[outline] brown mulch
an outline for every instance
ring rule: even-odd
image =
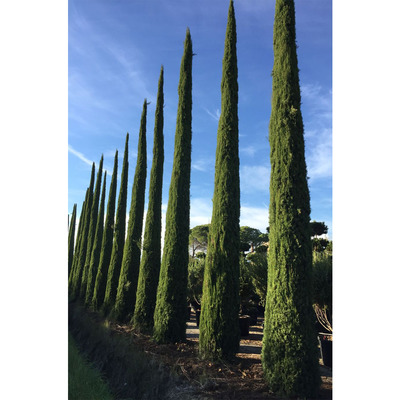
[[[137,347],[166,366],[180,379],[196,389],[196,399],[252,399],[256,400],[263,399],[281,399],[270,392],[263,378],[261,363],[262,322],[258,321],[257,325],[250,327],[250,335],[241,339],[240,351],[232,362],[212,362],[200,359],[198,355],[198,333],[193,312],[191,318],[188,322],[187,341],[182,343],[158,345],[149,336],[135,332],[130,325],[121,325],[110,322],[110,327],[117,334],[128,335]],[[332,399],[332,370],[320,362],[321,378],[321,385],[318,400]]]

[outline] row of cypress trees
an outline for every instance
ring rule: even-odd
[[[95,164],[93,163],[90,182],[82,209],[75,246],[74,241],[76,214],[75,204],[70,226],[69,239],[69,291],[71,300],[79,299],[88,307],[121,322],[133,321],[136,300],[139,303],[136,326],[152,327],[153,310],[148,311],[149,298],[155,298],[158,280],[149,285],[149,280],[144,278],[150,274],[158,277],[161,251],[161,214],[163,162],[164,158],[163,143],[163,67],[161,67],[156,112],[153,154],[153,166],[151,174],[149,211],[145,230],[147,262],[145,257],[141,258],[141,237],[143,224],[147,162],[146,139],[147,99],[144,102],[139,133],[137,164],[133,183],[131,207],[129,214],[128,231],[125,239],[128,168],[128,153],[129,133],[126,137],[117,209],[115,211],[118,167],[118,149],[116,152],[105,221],[104,217],[106,184],[106,171],[104,177],[100,206],[99,202],[102,173],[103,155],[100,160],[95,189],[94,186]],[[139,271],[143,277],[140,282],[139,297],[136,299],[136,293]]]
[[[161,262],[161,203],[163,164],[163,67],[160,74],[157,99],[149,203],[143,246],[141,241],[146,173],[146,123],[147,103],[145,99],[140,127],[137,163],[133,187],[127,239],[125,235],[129,133],[127,134],[115,226],[114,217],[118,151],[116,154],[104,228],[100,227],[104,218],[105,176],[99,212],[98,207],[102,162],[101,158],[94,194],[94,164],[80,219],[73,259],[71,249],[74,233],[72,221],[77,216],[75,204],[69,237],[69,287],[72,298],[82,297],[87,305],[122,322],[130,322],[139,330],[152,333],[158,343],[183,341],[186,337],[186,298],[189,230],[192,99],[192,41],[187,28],[178,89],[179,97],[176,127],[174,157],[167,210],[164,249]],[[268,281],[262,353],[261,359],[266,380],[274,391],[291,396],[315,396],[319,383],[317,347],[314,329],[311,299],[311,245],[309,228],[310,202],[304,153],[304,131],[300,107],[300,92],[297,60],[294,0],[276,0],[273,46],[274,55],[272,107],[269,131],[271,170],[269,218],[270,230]],[[212,220],[210,230],[204,277],[199,345],[200,356],[211,359],[232,357],[239,349],[239,257],[240,231],[239,227],[240,205],[238,140],[238,95],[235,12],[232,0],[229,6],[221,84],[221,114],[218,126]]]

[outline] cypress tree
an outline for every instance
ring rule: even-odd
[[[89,228],[90,223],[91,209],[93,201],[93,193],[95,170],[95,162],[92,166],[91,178],[89,187],[88,198],[85,207],[85,218],[83,224],[81,235],[80,246],[76,267],[74,274],[72,285],[72,298],[75,298],[79,295],[83,270],[86,257],[86,253],[87,249]]]
[[[68,276],[70,272],[72,265],[74,249],[75,233],[76,218],[76,214],[77,204],[74,204],[70,223],[68,239]]]
[[[147,101],[146,98],[144,101],[139,133],[137,161],[133,185],[127,235],[124,248],[121,270],[113,314],[114,318],[122,322],[126,322],[133,314],[136,297],[137,282],[139,271],[141,251],[141,241],[143,222],[146,183],[147,165],[146,136]]]
[[[99,263],[102,239],[104,227],[104,213],[105,203],[106,181],[107,172],[105,170],[99,211],[98,213],[94,241],[92,249],[90,262],[88,272],[87,282],[85,296],[85,303],[88,307],[90,304],[92,299],[95,281],[97,273]]]
[[[240,232],[239,221],[240,209],[239,166],[238,143],[238,95],[236,41],[236,26],[233,0],[229,7],[225,44],[221,89],[221,113],[218,127],[213,202],[213,211],[209,234],[204,277],[200,326],[199,349],[200,353],[203,357],[216,358],[228,358],[234,355],[238,350],[240,341],[239,320],[239,266]]]
[[[190,179],[191,157],[191,145],[192,131],[191,126],[192,112],[192,43],[189,29],[187,29],[183,55],[181,64],[178,90],[179,96],[175,138],[174,159],[169,194],[166,221],[165,239],[157,293],[156,307],[154,314],[154,324],[153,337],[158,342],[171,342],[184,341],[186,337],[187,283],[188,249],[190,206]]]
[[[121,178],[121,183],[118,201],[114,233],[114,238],[110,263],[107,276],[107,282],[102,310],[105,315],[109,313],[114,305],[115,301],[122,261],[124,248],[125,236],[126,212],[127,193],[128,171],[128,147],[129,133],[127,133],[126,138]]]
[[[93,291],[92,304],[92,308],[97,311],[99,310],[103,303],[107,279],[107,275],[110,262],[113,244],[114,226],[115,207],[117,183],[118,167],[118,150],[116,150],[114,161],[113,173],[111,181],[107,207],[106,220],[105,220],[101,246],[100,258]]]
[[[84,266],[82,273],[82,278],[80,290],[80,297],[84,299],[86,292],[88,271],[90,263],[91,256],[97,222],[98,211],[100,195],[102,175],[103,159],[103,154],[100,160],[99,166],[93,198],[92,205],[90,213],[90,221],[88,235],[88,241]]]
[[[86,205],[89,193],[89,188],[87,188],[86,192],[85,199],[82,204],[81,210],[81,214],[79,220],[77,235],[74,253],[73,256],[71,270],[69,274],[68,285],[70,294],[72,294],[72,290],[73,282],[75,275],[76,266],[78,262],[78,257],[80,246],[81,239],[85,216]]]
[[[158,90],[155,119],[152,168],[150,177],[149,200],[146,220],[142,254],[140,265],[134,313],[133,323],[136,328],[145,332],[150,332],[153,326],[155,306],[161,259],[162,194],[164,151],[163,120],[163,108],[164,104],[163,83],[163,66],[161,70],[158,85]]]
[[[319,380],[317,346],[312,305],[311,288],[312,250],[310,236],[310,200],[304,151],[304,131],[300,105],[301,105],[295,29],[295,12],[293,0],[276,0],[273,42],[274,56],[271,113],[269,132],[271,171],[270,186],[269,221],[270,226],[268,264],[268,287],[266,299],[265,319],[261,360],[266,380],[273,391],[292,397],[313,397],[318,390]]]

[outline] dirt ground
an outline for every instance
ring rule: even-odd
[[[160,345],[155,344],[149,336],[135,333],[130,326],[113,324],[113,328],[120,333],[130,334],[134,343],[145,352],[159,360],[178,376],[183,382],[198,388],[198,399],[240,399],[244,400],[273,399],[282,399],[270,393],[263,377],[261,363],[262,329],[262,321],[259,317],[256,325],[250,327],[250,335],[241,339],[240,350],[233,362],[227,363],[214,363],[198,359],[198,342],[199,332],[193,311],[187,324],[187,342],[183,343]],[[322,360],[320,360],[321,382],[320,391],[317,399],[332,399],[332,369],[322,365]]]

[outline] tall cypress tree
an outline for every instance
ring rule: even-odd
[[[70,224],[68,239],[68,276],[70,272],[72,265],[74,249],[75,235],[76,215],[77,204],[74,204]]]
[[[88,198],[85,207],[85,218],[83,222],[82,235],[81,234],[80,247],[76,267],[74,274],[72,285],[72,298],[75,298],[79,295],[83,270],[86,257],[87,246],[88,242],[88,236],[90,223],[91,209],[93,201],[93,193],[95,170],[95,162],[92,166],[91,178],[89,187]]]
[[[86,288],[85,297],[85,303],[88,307],[90,304],[92,299],[95,281],[97,273],[99,263],[102,239],[104,227],[104,213],[105,203],[106,181],[107,171],[105,171],[104,176],[103,185],[100,204],[97,220],[94,241],[92,249],[90,262],[88,272]]]
[[[299,75],[296,46],[294,0],[276,0],[273,42],[274,57],[271,114],[269,132],[271,171],[270,182],[269,224],[270,226],[268,264],[268,288],[266,300],[264,332],[261,360],[266,380],[272,390],[287,396],[312,397],[316,394],[319,384],[317,345],[311,295],[312,248],[310,238],[310,200],[304,151],[304,131],[301,110]]]
[[[118,167],[118,149],[115,154],[113,172],[108,200],[106,218],[104,225],[99,264],[97,271],[93,293],[92,301],[91,305],[94,310],[99,310],[103,303],[107,279],[107,275],[112,253],[114,228],[115,207],[117,183]]]
[[[136,328],[145,332],[150,332],[153,326],[155,306],[161,259],[161,234],[162,212],[162,187],[164,155],[163,116],[164,97],[163,90],[163,67],[161,67],[160,78],[159,76],[157,101],[155,115],[154,139],[153,148],[153,160],[150,178],[149,199],[143,244],[142,256],[139,273],[133,322]]]
[[[81,209],[81,214],[79,219],[77,235],[76,239],[75,248],[72,261],[71,269],[69,275],[68,284],[69,292],[72,296],[72,288],[75,275],[76,266],[78,262],[78,258],[82,233],[85,217],[85,213],[87,200],[89,195],[89,188],[87,188],[84,201],[83,201]]]
[[[122,263],[113,315],[118,321],[125,322],[132,317],[136,298],[136,290],[139,271],[141,251],[141,241],[143,222],[146,183],[147,163],[146,136],[147,102],[146,98],[144,101],[139,133],[137,162],[133,184],[127,236],[125,242]]]
[[[90,214],[90,221],[88,235],[88,241],[84,266],[82,273],[82,278],[80,290],[80,297],[83,298],[85,297],[87,284],[87,277],[90,264],[90,260],[93,246],[97,221],[99,203],[101,186],[102,175],[103,159],[103,154],[100,159],[96,182]]]
[[[200,325],[199,350],[202,356],[213,358],[225,358],[233,356],[238,350],[240,341],[239,320],[239,266],[240,232],[239,221],[240,209],[239,166],[238,143],[238,95],[236,41],[236,26],[233,0],[229,7],[225,44],[221,89],[221,114],[218,126],[212,220],[210,227],[205,268]]]
[[[175,140],[174,159],[170,186],[166,220],[165,238],[154,317],[154,326],[153,337],[158,342],[171,342],[184,341],[186,337],[187,283],[188,249],[190,206],[190,180],[192,127],[191,129],[192,112],[192,43],[189,29],[187,29],[183,56],[181,64],[179,85],[178,90],[179,96]]]
[[[109,313],[114,305],[116,296],[123,255],[125,238],[126,213],[127,193],[128,171],[128,149],[129,133],[127,133],[126,138],[121,178],[121,183],[117,208],[113,244],[110,263],[107,276],[107,283],[102,310],[105,315]]]

